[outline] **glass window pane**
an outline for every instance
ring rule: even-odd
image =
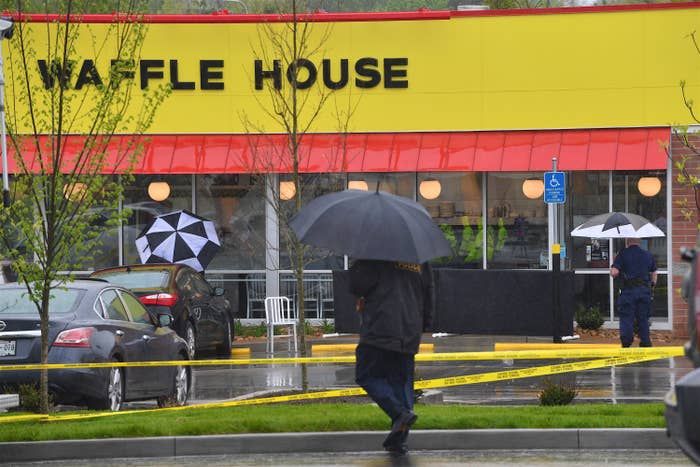
[[[124,264],[140,264],[141,261],[134,243],[137,237],[146,226],[155,216],[182,209],[192,210],[192,177],[188,175],[170,175],[166,176],[146,175],[139,175],[134,177],[134,182],[129,186],[125,188],[124,208],[129,208],[131,213],[124,226]],[[151,182],[166,182],[171,190],[168,197],[162,201],[155,201],[149,197],[148,189]]]
[[[227,270],[256,269],[265,268],[265,202],[263,177],[257,178],[247,174],[221,174],[217,175],[196,175],[197,198],[196,196],[197,214],[207,219],[214,221],[222,248],[206,269],[210,270],[222,269]]]
[[[662,321],[666,323],[668,316],[668,302],[667,298],[668,294],[668,275],[664,274],[658,274],[657,279],[657,284],[653,291],[652,314],[652,318],[663,318]]]
[[[570,232],[593,216],[608,212],[609,188],[609,171],[589,172],[578,171],[571,173],[570,179],[571,183],[570,195],[565,206],[567,212],[565,226],[565,231]],[[568,265],[574,269],[595,268],[607,269],[609,265],[609,241],[605,239],[594,239],[582,237],[573,237],[566,235],[570,240],[568,259]]]
[[[415,201],[416,177],[416,173],[348,173],[348,188],[359,189],[366,189],[372,191],[376,190],[378,185],[379,190],[405,197]]]
[[[608,274],[595,274],[576,274],[574,278],[574,296],[575,310],[579,307],[598,307],[602,317],[607,321],[611,321],[610,308],[610,297],[609,299],[610,283]]]
[[[305,205],[313,199],[324,194],[341,191],[346,187],[346,174],[301,174],[302,205]],[[293,195],[290,199],[281,199],[279,204],[280,220],[280,269],[290,269],[292,265],[291,258],[293,241],[297,238],[287,226],[286,223],[296,211],[295,206],[295,199]],[[304,269],[344,269],[344,257],[326,250],[310,247],[305,252]],[[291,174],[282,174],[280,178],[280,186],[293,180]],[[281,188],[281,195],[286,190]]]
[[[451,245],[453,254],[449,257],[435,259],[432,264],[440,266],[481,269],[483,261],[482,174],[473,173],[418,173],[418,185],[419,193],[418,200],[426,209],[440,227]]]
[[[544,204],[542,194],[533,198],[526,197],[527,183],[531,180],[542,180],[543,173],[492,173],[488,175],[487,188],[487,264],[489,269],[522,269],[526,268],[539,269],[547,268],[548,258],[548,223],[546,204]]]
[[[123,304],[119,298],[115,290],[106,290],[101,296],[102,301],[105,308],[106,318],[113,320],[129,321],[129,317]]]
[[[334,318],[333,298],[333,283],[332,274],[322,273],[304,273],[304,287],[305,319],[330,319]],[[280,285],[281,295],[289,297],[292,303],[293,310],[296,310],[298,299],[296,279],[293,274],[285,273],[280,274]]]
[[[665,233],[667,228],[666,209],[666,194],[665,171],[648,171],[638,172],[613,172],[613,210],[638,214],[648,219]],[[641,245],[653,254],[658,267],[665,270],[668,266],[667,253],[667,237],[646,239],[646,244]],[[653,191],[648,192],[645,183],[651,183],[652,187],[659,189],[658,193],[652,195]],[[648,194],[643,195],[639,188]]]

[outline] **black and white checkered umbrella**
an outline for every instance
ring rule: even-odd
[[[196,215],[186,210],[182,210],[157,216],[144,229],[135,241],[142,263],[181,263],[189,265],[198,271],[203,271],[220,249],[220,242],[213,222]]]

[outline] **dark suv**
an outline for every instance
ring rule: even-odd
[[[681,253],[682,259],[690,264],[690,268],[683,281],[682,294],[688,304],[688,320],[689,340],[685,346],[685,353],[696,369],[679,379],[665,397],[666,408],[665,413],[668,434],[695,463],[700,464],[700,398],[700,326],[700,274],[698,270],[698,263],[700,259],[700,237],[698,243],[694,249],[684,249]]]
[[[233,315],[230,304],[224,295],[224,289],[219,287],[213,288],[202,275],[190,267],[182,264],[147,264],[117,267],[99,270],[92,273],[89,277],[97,277],[131,290],[143,304],[156,313],[169,310],[173,317],[173,329],[187,342],[188,352],[193,360],[203,349],[213,349],[221,356],[230,356],[233,336]]]

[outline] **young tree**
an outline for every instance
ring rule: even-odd
[[[138,15],[147,2],[100,2],[109,11],[124,11],[114,15],[111,24],[91,25],[83,23],[80,15],[87,11],[94,12],[95,2],[68,1],[62,2],[44,2],[45,12],[56,14],[34,23],[23,16],[23,4],[19,1],[13,16],[16,20],[14,35],[10,41],[5,64],[8,136],[17,169],[11,185],[12,202],[9,207],[0,208],[0,240],[29,296],[36,306],[41,319],[41,362],[46,364],[48,355],[48,331],[52,290],[73,279],[73,272],[90,266],[102,232],[99,226],[117,229],[125,213],[119,214],[118,203],[129,174],[143,144],[143,138],[139,138],[150,125],[157,108],[169,92],[168,87],[141,91],[132,78],[147,29]],[[48,413],[48,372],[41,370],[41,412]],[[113,137],[121,133],[137,136],[121,142],[115,141]]]
[[[260,24],[257,41],[253,46],[256,71],[251,75],[260,77],[264,72],[266,77],[253,83],[256,89],[264,92],[264,96],[256,99],[267,118],[266,122],[252,121],[248,115],[241,116],[254,152],[245,163],[251,172],[259,173],[259,187],[269,186],[271,177],[281,166],[287,167],[292,187],[288,193],[279,193],[278,188],[266,189],[266,198],[279,220],[281,241],[278,249],[288,252],[296,283],[298,319],[303,327],[305,322],[304,272],[305,264],[318,253],[298,241],[288,225],[290,218],[301,209],[304,202],[324,192],[343,190],[345,181],[340,175],[330,186],[320,186],[312,176],[303,177],[301,165],[308,155],[310,134],[321,114],[332,115],[338,128],[337,144],[326,153],[328,167],[337,166],[338,159],[344,157],[344,135],[349,131],[349,122],[357,105],[351,95],[344,101],[336,96],[335,91],[323,86],[320,79],[313,81],[310,70],[312,63],[320,63],[325,56],[325,47],[330,37],[332,27],[327,23],[315,22],[306,5],[294,0],[277,3],[278,11],[285,16],[283,22]],[[300,335],[301,356],[306,356],[306,338],[303,329]]]

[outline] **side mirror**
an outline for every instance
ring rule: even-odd
[[[168,327],[172,324],[173,318],[171,314],[165,313],[159,313],[158,316],[158,327]]]
[[[225,294],[225,290],[221,287],[215,287],[214,290],[214,296],[222,296]]]

